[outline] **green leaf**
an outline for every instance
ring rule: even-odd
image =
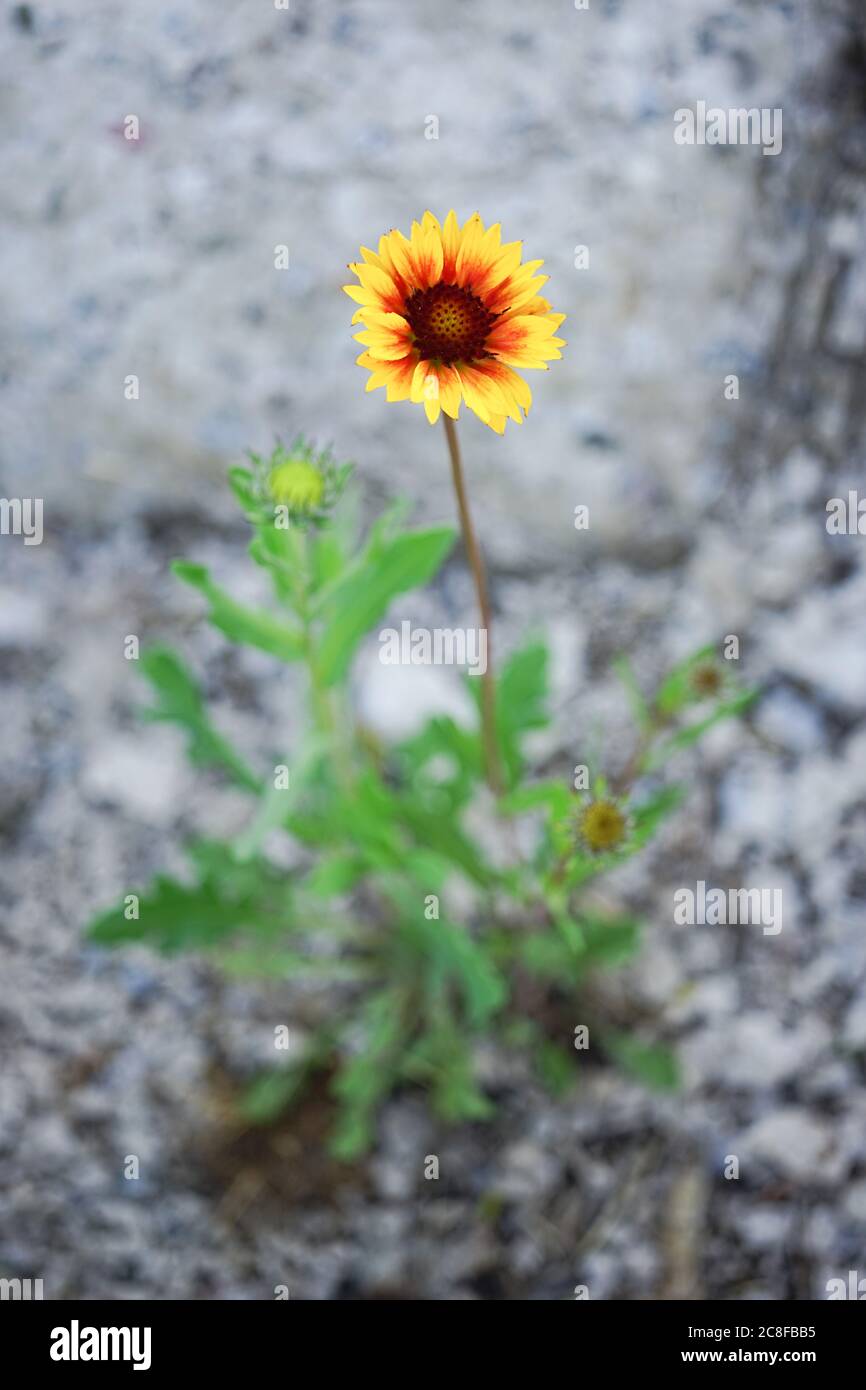
[[[220,954],[218,964],[227,974],[245,978],[262,977],[284,979],[325,979],[336,981],[368,979],[372,972],[365,962],[331,956],[304,955],[299,952],[257,946],[240,949],[230,949]]]
[[[400,1056],[405,1045],[404,996],[400,989],[391,986],[375,994],[366,1002],[364,1009],[364,1038],[360,1051],[343,1066],[335,1078],[333,1089],[340,1104],[339,1116],[329,1147],[335,1156],[345,1161],[355,1159],[370,1146],[373,1136],[373,1123],[377,1106],[388,1092],[398,1072]]]
[[[454,543],[455,532],[447,526],[407,532],[382,543],[359,572],[353,569],[346,573],[331,594],[325,611],[326,625],[318,654],[319,677],[327,687],[344,678],[359,641],[383,616],[396,596],[428,582],[435,575]]]
[[[256,1078],[247,1088],[240,1102],[240,1113],[250,1124],[261,1125],[270,1123],[296,1102],[308,1078],[308,1069],[299,1064],[282,1069],[266,1071]]]
[[[398,746],[397,755],[403,774],[414,787],[429,790],[431,786],[448,798],[452,813],[468,802],[474,787],[484,776],[484,759],[480,740],[477,733],[464,730],[449,716],[432,717],[418,734]]]
[[[676,666],[663,681],[656,693],[655,706],[659,713],[668,716],[676,713],[686,705],[693,702],[695,697],[691,683],[692,676],[696,668],[714,658],[716,650],[714,644],[708,644],[697,651]]]
[[[631,809],[633,821],[633,829],[630,839],[633,846],[642,847],[651,839],[662,822],[670,816],[681,804],[685,796],[684,788],[677,784],[663,787],[656,793]]]
[[[466,929],[440,921],[436,923],[425,923],[438,962],[444,971],[457,979],[465,997],[469,1021],[474,1026],[482,1026],[503,1004],[507,996],[507,989],[501,976],[481,945],[471,937]]]
[[[576,958],[574,952],[560,934],[549,931],[538,931],[522,939],[519,949],[520,956],[525,966],[532,974],[544,979],[564,982],[574,978]]]
[[[668,1091],[678,1089],[681,1083],[680,1070],[675,1053],[667,1045],[646,1043],[624,1033],[605,1033],[602,1041],[605,1049],[625,1072],[653,1090]]]
[[[342,538],[335,528],[331,528],[315,534],[312,548],[310,566],[313,592],[317,593],[334,584],[342,572],[345,564],[345,556]]]
[[[291,531],[275,527],[270,520],[257,528],[257,532],[249,547],[249,554],[256,563],[270,572],[276,595],[280,601],[293,604],[304,581],[304,577],[299,568],[298,557],[293,545]]]
[[[256,524],[261,521],[263,513],[262,505],[257,494],[254,476],[249,470],[240,466],[235,466],[229,469],[228,476],[230,487],[239,505],[247,518],[251,523]]]
[[[633,716],[639,728],[645,732],[649,731],[654,724],[652,712],[640,688],[631,663],[624,654],[614,659],[613,668],[621,681],[627,693]]]
[[[669,756],[694,744],[712,728],[724,720],[742,714],[755,700],[760,692],[754,688],[740,693],[734,698],[721,704],[708,716],[681,729],[662,745],[652,757],[650,765],[653,769],[660,766]]]
[[[546,645],[540,641],[534,641],[512,654],[505,663],[496,684],[496,732],[506,770],[509,789],[516,786],[524,765],[522,742],[528,732],[546,727],[550,721],[547,709],[548,691],[548,654]],[[467,685],[480,710],[482,692],[478,679],[467,679]]]
[[[222,736],[210,725],[198,685],[181,658],[167,647],[152,647],[141,656],[141,671],[153,687],[157,696],[157,705],[143,712],[143,717],[149,721],[173,723],[184,729],[188,736],[189,757],[195,765],[219,767],[228,772],[237,784],[254,793],[260,792],[261,782]]]
[[[640,947],[640,924],[630,919],[608,919],[600,917],[582,917],[581,922],[584,936],[587,964],[592,966],[615,967],[634,957]]]
[[[406,1055],[400,1074],[429,1086],[434,1109],[448,1123],[487,1118],[492,1113],[493,1105],[479,1088],[474,1076],[472,1057],[466,1040],[450,1016],[442,1014]]]
[[[543,1085],[556,1097],[564,1096],[576,1082],[576,1069],[573,1056],[567,1053],[561,1048],[547,1039],[541,1039],[535,1050],[534,1057],[536,1068]]]
[[[502,708],[498,712],[503,722],[503,727],[519,732],[546,727],[549,721],[547,709],[548,689],[548,653],[546,645],[540,641],[535,641],[512,654],[505,663],[498,684],[498,700]]]
[[[576,957],[583,955],[586,949],[586,944],[583,931],[579,925],[564,914],[558,914],[555,919],[555,925],[569,952]]]
[[[356,853],[339,850],[324,854],[304,881],[304,889],[316,897],[327,898],[343,895],[352,889],[367,870],[367,864],[363,856]]]
[[[208,570],[203,566],[178,560],[171,566],[178,577],[200,591],[210,604],[209,621],[233,642],[253,646],[270,654],[287,663],[297,661],[303,656],[305,648],[302,634],[265,611],[248,608],[236,602],[211,580]]]
[[[324,735],[311,733],[306,736],[302,758],[291,767],[288,788],[277,787],[273,781],[267,785],[250,823],[234,843],[235,858],[241,862],[252,859],[259,853],[268,834],[279,827],[287,827],[291,821],[292,812],[310,785],[323,786],[324,772],[328,754],[328,742]]]
[[[393,969],[425,974],[428,992],[434,998],[450,983],[456,984],[464,999],[468,1020],[472,1026],[481,1026],[502,1006],[507,996],[507,987],[484,943],[474,938],[466,928],[452,924],[445,918],[429,920],[424,915],[427,884],[416,887],[394,873],[381,875],[381,887],[398,911],[398,922],[394,941],[396,958]]]
[[[241,1113],[251,1124],[268,1124],[297,1102],[315,1073],[328,1069],[333,1054],[335,1037],[333,1028],[326,1025],[318,1028],[306,1042],[300,1056],[286,1065],[265,1070],[249,1085],[241,1102]]]
[[[200,950],[212,948],[235,934],[248,930],[274,933],[291,927],[291,883],[262,860],[240,864],[232,858],[228,845],[203,844],[192,850],[200,875],[199,881],[189,886],[167,876],[158,876],[148,890],[136,895],[138,918],[126,919],[126,901],[96,917],[88,929],[88,937],[97,944],[109,946],[142,943],[167,954],[185,949]]]
[[[572,805],[572,793],[562,781],[548,780],[520,788],[506,795],[500,804],[502,810],[511,815],[543,807],[547,807],[557,819],[567,817]]]
[[[493,882],[496,874],[485,861],[480,849],[463,830],[447,806],[427,806],[411,793],[400,798],[398,814],[403,823],[409,828],[418,847],[433,852],[459,869],[475,883],[485,886]]]

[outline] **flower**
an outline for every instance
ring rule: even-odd
[[[324,479],[320,471],[304,458],[292,457],[277,464],[268,475],[268,488],[274,501],[296,511],[306,513],[314,510],[321,504],[325,489]]]
[[[441,410],[456,420],[462,399],[489,427],[502,434],[507,418],[520,424],[531,403],[531,391],[513,367],[547,369],[547,361],[560,358],[564,340],[554,336],[565,315],[551,313],[551,304],[537,293],[549,278],[538,274],[542,260],[521,264],[522,242],[501,243],[499,223],[486,229],[477,212],[460,227],[453,209],[441,224],[430,211],[413,224],[410,239],[395,229],[381,237],[377,252],[361,247],[362,261],[349,266],[361,283],[344,286],[345,292],[360,305],[352,320],[364,326],[356,336],[365,349],[356,362],[369,369],[368,392],[384,385],[388,401],[423,403],[428,420],[435,424]]]
[[[620,847],[625,838],[628,826],[626,815],[613,800],[602,798],[591,801],[581,812],[578,823],[579,833],[587,848],[594,853],[603,853]]]

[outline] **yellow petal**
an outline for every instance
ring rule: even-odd
[[[475,213],[464,225],[455,265],[455,283],[464,288],[471,276],[479,274],[481,267],[481,251],[484,233],[484,228],[479,214]]]
[[[484,422],[492,429],[499,434],[503,434],[506,423],[506,417],[501,415],[490,415]]]
[[[531,393],[527,383],[508,367],[497,361],[487,360],[476,364],[473,370],[480,377],[486,378],[490,385],[498,391],[503,404],[498,411],[494,405],[492,396],[486,397],[484,403],[491,415],[504,413],[516,423],[522,423],[521,407],[528,411],[531,404]]]
[[[484,362],[484,369],[497,383],[506,399],[516,407],[522,408],[525,413],[529,411],[532,401],[532,395],[528,383],[509,367],[499,362]],[[519,418],[519,410],[517,416],[509,411],[510,418]]]
[[[357,341],[365,345],[370,351],[371,356],[378,360],[400,360],[406,356],[411,345],[408,336],[391,333],[385,330],[373,329],[354,335]]]
[[[434,227],[430,225],[423,226],[413,222],[411,243],[412,259],[418,285],[422,288],[429,288],[438,283],[441,278],[443,263],[443,249],[438,224]]]
[[[424,398],[424,391],[428,381],[432,377],[436,382],[436,390],[438,394],[438,381],[435,377],[432,364],[429,360],[422,358],[417,362],[412,379],[410,400],[414,403],[421,403]]]
[[[409,398],[416,362],[416,355],[411,355],[402,361],[391,365],[391,372],[386,394],[389,402],[401,401]]]
[[[366,247],[362,246],[360,249],[363,258],[365,262],[378,268],[387,274],[390,269],[377,253]]]
[[[409,290],[418,288],[415,278],[415,272],[412,259],[412,249],[410,241],[399,231],[395,229],[388,236],[388,253],[398,273],[402,278]]]
[[[460,364],[458,371],[463,388],[464,398],[469,406],[479,414],[478,405],[487,414],[505,414],[508,410],[508,403],[500,388],[495,381],[476,366]]]
[[[441,241],[441,228],[438,219],[431,211],[427,210],[423,215],[422,220],[422,226],[427,230],[432,228],[439,235]]]
[[[520,315],[499,320],[487,336],[487,350],[501,361],[516,366],[529,366],[545,360],[559,357],[558,347],[564,345],[563,340],[552,337],[553,325],[545,318],[534,315]]]
[[[342,286],[343,292],[362,305],[375,302],[376,297],[374,292],[359,285],[350,284]]]
[[[473,291],[481,297],[497,294],[499,286],[510,280],[518,270],[522,253],[522,243],[513,241],[500,249],[485,271],[475,283]]]
[[[457,419],[462,398],[462,386],[460,377],[458,372],[453,366],[443,365],[438,370],[440,389],[440,403],[443,411],[452,418]]]
[[[442,226],[441,234],[443,249],[443,278],[446,283],[453,283],[456,261],[461,239],[461,234],[455,211],[452,209],[448,214]]]
[[[372,291],[383,299],[387,299],[394,291],[393,282],[387,274],[377,266],[362,262],[353,264],[349,267],[358,277],[364,288]]]
[[[423,403],[428,421],[433,424],[438,420],[440,409],[440,382],[435,364],[426,359],[420,359],[416,365],[411,382],[410,399],[415,403]]]
[[[380,328],[399,333],[405,333],[409,328],[408,322],[404,316],[392,311],[386,312],[369,309],[365,311],[365,320],[370,328]]]

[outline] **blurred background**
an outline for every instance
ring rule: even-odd
[[[572,1],[454,0],[414,7],[391,0],[151,0],[36,0],[2,6],[3,273],[0,288],[0,493],[44,499],[44,543],[0,536],[0,656],[4,745],[0,800],[0,1276],[43,1277],[46,1298],[271,1298],[278,1284],[298,1298],[563,1299],[585,1284],[591,1298],[822,1299],[828,1278],[866,1275],[866,574],[863,536],[827,534],[826,502],[861,488],[866,395],[866,22],[860,0],[594,0],[582,11]],[[534,409],[500,440],[470,415],[461,432],[478,524],[491,567],[500,645],[542,629],[553,644],[557,724],[538,756],[567,771],[600,725],[613,764],[627,757],[627,712],[609,663],[626,650],[646,683],[703,642],[739,635],[741,677],[764,692],[746,723],[722,727],[681,765],[691,799],[654,848],[619,872],[611,891],[647,923],[646,952],[613,987],[621,1015],[676,1044],[687,1079],[681,1095],[661,1099],[598,1067],[565,1102],[554,1102],[492,1051],[481,1060],[500,1109],[494,1125],[440,1132],[412,1094],[391,1101],[372,1160],[347,1174],[321,1160],[316,1125],[243,1145],[222,1139],[214,1067],[265,1065],[287,1006],[280,987],[224,984],[195,961],[96,952],[81,939],[89,915],[180,858],[185,837],[231,832],[243,814],[235,794],[187,771],[178,734],[137,721],[144,693],[123,637],[174,642],[203,676],[218,722],[253,759],[299,731],[297,690],[264,656],[232,650],[201,621],[201,603],[167,574],[175,555],[203,561],[239,597],[258,592],[224,476],[230,463],[302,431],[354,463],[367,510],[403,493],[424,523],[453,517],[443,437],[415,408],[363,393],[344,267],[385,230],[451,208],[496,222],[551,274],[546,293],[566,318],[564,360],[533,376]],[[359,663],[354,693],[366,720],[391,735],[414,727],[431,708],[462,708],[458,675],[438,668],[381,668],[371,648]],[[673,925],[672,893],[695,881],[783,889],[784,931]],[[675,144],[673,112],[697,105],[783,109],[783,151]],[[407,599],[399,617],[472,622],[471,591],[458,555],[432,592]],[[436,1153],[442,1177],[424,1182],[423,1156]],[[574,531],[576,505],[589,506],[590,530]],[[124,1180],[126,1156],[139,1157],[140,1180]],[[739,1156],[740,1179],[724,1179],[727,1155]]]

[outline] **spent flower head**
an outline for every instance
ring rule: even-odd
[[[578,833],[585,848],[594,854],[605,854],[621,848],[627,839],[629,824],[628,815],[615,800],[607,797],[597,797],[588,802],[579,813],[577,824]]]
[[[406,400],[423,405],[429,422],[435,423],[441,411],[456,420],[462,400],[486,424],[501,434],[508,418],[519,424],[531,405],[531,389],[512,368],[547,370],[547,361],[560,358],[564,341],[555,334],[565,316],[551,312],[551,304],[538,293],[549,277],[537,274],[544,261],[522,262],[522,242],[502,243],[499,223],[487,229],[476,212],[461,227],[452,209],[442,223],[429,211],[413,225],[409,239],[396,229],[380,237],[377,252],[361,247],[362,260],[349,266],[361,283],[343,288],[359,305],[352,322],[360,322],[363,330],[356,336],[366,349],[356,361],[371,372],[366,390],[385,386],[388,401]]]
[[[717,661],[707,660],[696,666],[690,675],[690,691],[694,700],[703,700],[715,698],[722,694],[727,683],[726,673],[720,666]]]

